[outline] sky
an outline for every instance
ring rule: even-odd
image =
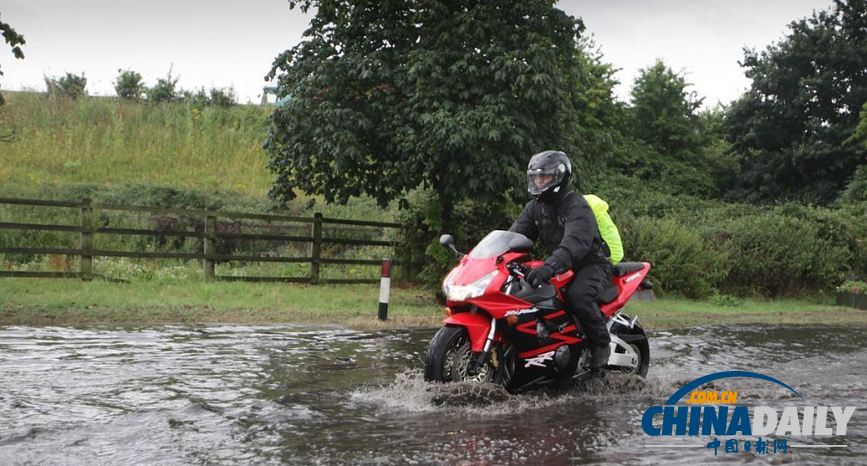
[[[86,75],[90,95],[114,95],[113,82],[121,68],[140,72],[148,86],[171,71],[182,89],[233,87],[240,102],[258,102],[271,64],[276,55],[300,42],[312,15],[289,9],[288,0],[150,0],[145,2],[126,0],[3,0],[0,17],[26,38],[25,60],[15,60],[6,44],[0,44],[0,87],[10,90],[45,90],[43,76],[59,76],[69,72]],[[761,49],[785,36],[789,22],[830,6],[829,0],[582,0],[562,0],[556,5],[573,16],[581,17],[607,61],[620,70],[615,76],[621,83],[615,90],[619,99],[628,101],[629,89],[639,70],[652,65],[657,58],[684,75],[707,106],[733,101],[750,85],[738,63],[745,47]]]

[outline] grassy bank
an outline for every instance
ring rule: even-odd
[[[68,325],[72,326],[105,325],[135,326],[176,323],[185,324],[232,323],[292,323],[335,324],[358,328],[432,327],[438,325],[443,317],[442,310],[424,291],[416,288],[394,288],[392,292],[388,323],[379,323],[376,318],[378,294],[377,285],[333,286],[314,286],[249,283],[205,283],[194,281],[179,283],[141,282],[122,284],[101,281],[83,282],[72,280],[2,279],[0,283],[0,325]],[[705,302],[677,299],[662,299],[629,303],[629,313],[638,314],[648,330],[700,325],[739,323],[795,324],[818,323],[867,324],[867,312],[835,306],[829,303],[792,300],[763,301],[745,300],[734,305],[718,305]]]
[[[252,196],[264,196],[274,181],[266,166],[267,157],[261,146],[265,139],[264,122],[271,108],[249,105],[228,108],[210,107],[199,108],[179,103],[148,105],[105,98],[87,98],[75,100],[51,99],[36,93],[6,93],[7,104],[0,108],[0,127],[16,131],[16,142],[2,146],[4,162],[0,167],[0,184],[15,183],[25,185],[37,183],[71,184],[92,183],[102,185],[142,182],[200,189],[228,189]]]

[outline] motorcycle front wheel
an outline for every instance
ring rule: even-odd
[[[430,343],[425,359],[424,377],[426,381],[441,382],[456,382],[467,381],[479,383],[494,382],[496,371],[490,361],[476,371],[473,370],[473,366],[480,353],[472,351],[467,331],[464,327],[448,325],[443,327],[435,334]]]

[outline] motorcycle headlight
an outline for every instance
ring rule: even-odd
[[[499,271],[495,270],[490,273],[467,285],[455,285],[451,284],[451,274],[446,280],[443,286],[443,290],[448,300],[453,301],[464,301],[468,299],[474,298],[482,295],[495,276],[497,275]]]

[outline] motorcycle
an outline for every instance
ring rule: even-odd
[[[565,307],[564,292],[575,275],[570,269],[551,278],[550,283],[534,288],[524,278],[530,270],[544,263],[530,258],[533,241],[518,233],[496,230],[490,233],[467,254],[457,252],[452,235],[442,235],[440,243],[460,258],[459,263],[444,279],[443,289],[446,299],[446,318],[443,325],[431,340],[425,357],[424,376],[426,381],[443,382],[469,381],[500,384],[513,393],[553,384],[575,382],[591,376],[589,351],[579,322]],[[645,280],[651,264],[644,262],[623,262],[614,266],[611,286],[600,295],[598,303],[611,335],[611,355],[604,370],[646,376],[650,360],[648,339],[637,318],[622,314],[624,305],[638,289],[650,289],[652,284]]]

